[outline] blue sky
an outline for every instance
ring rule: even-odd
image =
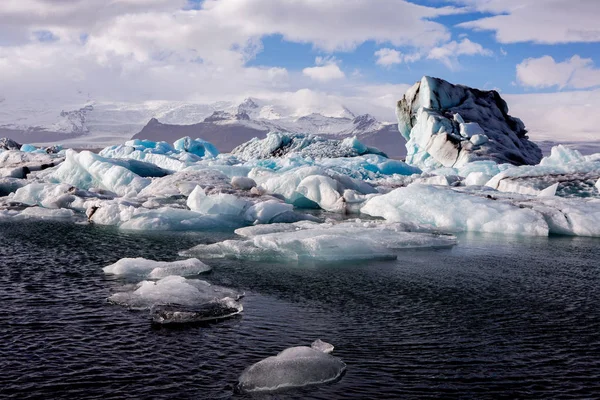
[[[493,31],[480,31],[456,26],[461,23],[495,16],[488,12],[466,12],[461,14],[442,16],[430,20],[444,24],[451,34],[451,40],[461,42],[465,37],[491,51],[492,55],[466,55],[458,57],[457,64],[450,68],[436,60],[424,58],[414,62],[397,64],[385,67],[376,64],[377,58],[374,53],[381,48],[390,48],[403,52],[411,51],[411,47],[397,47],[385,42],[379,43],[372,40],[367,41],[351,51],[324,51],[309,43],[300,43],[287,40],[280,34],[269,35],[262,38],[263,49],[247,65],[280,66],[292,71],[299,71],[313,64],[317,56],[332,56],[339,61],[340,68],[347,76],[360,71],[362,80],[379,84],[386,83],[399,84],[417,81],[424,75],[440,77],[449,81],[485,89],[495,89],[509,93],[548,93],[560,90],[557,86],[543,87],[533,87],[520,84],[517,79],[516,66],[529,58],[553,57],[556,62],[562,62],[576,55],[591,60],[596,65],[600,65],[600,42],[537,43],[529,41],[513,43],[499,43]],[[449,2],[420,0],[412,3],[436,7],[447,6]]]

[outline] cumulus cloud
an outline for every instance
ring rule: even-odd
[[[377,58],[376,64],[386,67],[389,67],[393,65],[403,63],[403,54],[396,50],[389,48],[383,48],[378,50],[374,54]]]
[[[309,77],[314,80],[322,82],[327,82],[332,80],[341,79],[345,78],[345,74],[339,67],[339,61],[334,58],[317,57],[315,61],[316,66],[303,69],[303,74]]]
[[[477,11],[498,14],[491,16],[459,24],[460,27],[478,30],[494,31],[499,42],[504,43],[531,42],[548,44],[578,42],[600,42],[600,29],[597,22],[600,11],[600,2],[593,0],[537,0],[533,1],[513,0],[453,0],[454,3],[471,6]]]
[[[427,57],[429,59],[439,60],[451,69],[455,69],[458,65],[458,57],[465,55],[474,55],[491,56],[493,52],[484,48],[481,44],[473,42],[467,38],[466,38],[459,42],[452,41],[441,46],[433,48],[429,53]]]
[[[600,69],[594,67],[593,60],[585,58],[576,55],[562,62],[556,62],[554,58],[550,56],[545,56],[538,58],[529,58],[525,60],[516,67],[518,82],[523,86],[537,88],[545,88],[558,87],[559,89],[570,88],[580,89],[589,88],[600,86]]]
[[[443,24],[433,21],[439,16],[465,12],[462,7],[433,7],[414,4],[405,0],[331,0],[325,1],[305,0],[285,1],[259,0],[205,0],[194,7],[184,0],[4,0],[0,9],[0,85],[4,95],[45,96],[58,93],[89,92],[96,98],[178,98],[183,100],[199,96],[227,97],[232,91],[246,92],[258,89],[291,90],[295,84],[289,78],[289,72],[276,66],[252,67],[247,65],[262,49],[262,37],[277,34],[289,41],[309,44],[323,52],[350,51],[367,41],[419,49],[427,49],[449,40],[449,31]],[[332,80],[340,83],[345,75],[337,62],[327,62],[298,72],[300,77],[311,77],[300,81],[308,85]]]

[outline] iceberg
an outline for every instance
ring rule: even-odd
[[[210,271],[211,267],[205,264],[199,260],[194,258],[170,262],[155,261],[142,258],[123,258],[114,263],[103,268],[105,274],[133,276],[143,276],[152,279],[160,279],[171,275],[184,276],[193,276]]]
[[[281,157],[288,157],[294,155],[298,155],[302,157],[319,158],[327,158],[354,157],[367,154],[375,154],[384,156],[386,155],[377,149],[368,147],[359,142],[356,138],[350,138],[342,140],[330,139],[326,139],[319,136],[287,133],[269,132],[266,138],[262,139],[255,138],[239,146],[232,150],[231,154],[243,160],[251,160]]]
[[[493,176],[486,185],[503,192],[508,192],[533,195],[540,195],[542,191],[551,186],[557,184],[556,195],[560,197],[593,197],[600,198],[600,194],[595,187],[595,183],[600,177],[600,159],[596,159],[594,155],[590,156],[584,156],[579,152],[561,145],[552,148],[550,156],[543,158],[539,165],[514,167],[506,169]]]
[[[150,178],[144,178],[133,172],[119,163],[107,158],[100,156],[89,151],[83,151],[79,153],[69,149],[66,153],[66,159],[49,177],[51,181],[58,183],[66,183],[85,190],[96,188],[106,189],[124,197],[136,197],[140,191],[151,183]]]
[[[484,160],[517,165],[539,163],[542,157],[542,152],[533,142],[529,141],[525,127],[522,121],[509,115],[507,104],[496,91],[483,91],[449,83],[441,79],[424,76],[421,81],[412,86],[398,103],[396,111],[399,124],[399,131],[406,140],[407,155],[406,162],[421,168],[460,167],[470,162]]]
[[[412,184],[406,187],[396,189],[386,194],[372,198],[361,208],[361,212],[368,215],[385,218],[388,222],[412,223],[445,232],[463,232],[467,231],[497,233],[531,236],[546,236],[550,234],[600,237],[600,199],[590,198],[564,198],[548,196],[532,196],[498,192],[492,189],[446,188],[438,186]]]
[[[275,356],[269,357],[247,368],[239,377],[238,388],[244,392],[265,392],[333,382],[339,379],[346,370],[346,363],[328,353],[333,350],[333,346],[319,340],[310,347],[304,346],[292,347],[284,350]]]
[[[63,162],[64,158],[54,156],[44,153],[42,154],[25,152],[17,150],[8,150],[0,152],[0,177],[5,178],[13,178],[24,179],[32,172],[45,170],[53,167]]]
[[[376,217],[381,217],[391,222],[412,223],[450,232],[476,231],[483,232],[510,233],[520,235],[547,236],[549,232],[548,226],[542,215],[530,209],[523,209],[508,202],[498,201],[491,198],[476,196],[447,189],[427,185],[413,184],[406,187],[397,189],[387,194],[370,199],[361,209],[362,213]]]

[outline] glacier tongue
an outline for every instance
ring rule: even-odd
[[[407,163],[424,168],[450,167],[454,166],[459,167],[469,162],[481,160],[489,160],[517,165],[526,164],[537,164],[542,157],[541,150],[533,143],[528,140],[523,122],[508,115],[508,108],[505,102],[496,91],[483,91],[449,83],[440,79],[426,76],[408,90],[397,106],[397,114],[400,132],[407,141]]]

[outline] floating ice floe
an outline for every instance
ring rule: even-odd
[[[227,258],[260,261],[310,260],[323,261],[369,260],[376,259],[396,259],[399,250],[408,248],[439,247],[450,247],[456,244],[456,238],[452,236],[420,232],[406,232],[415,225],[399,224],[386,224],[379,222],[360,222],[327,223],[301,222],[290,224],[273,224],[266,226],[247,227],[236,230],[237,235],[244,236],[245,240],[229,240],[207,245],[199,245],[180,254],[208,259],[213,258]]]
[[[239,389],[245,392],[267,392],[327,383],[336,381],[342,376],[346,369],[346,364],[329,353],[333,350],[333,346],[318,339],[311,347],[304,346],[292,347],[284,350],[275,356],[269,357],[247,368],[241,375],[238,382]]]
[[[211,267],[205,264],[199,260],[194,258],[169,262],[157,261],[140,258],[123,258],[112,264],[103,268],[103,271],[107,274],[133,276],[143,276],[152,279],[160,279],[169,276],[193,276],[210,271]]]
[[[536,164],[542,159],[542,152],[535,144],[528,140],[523,122],[508,115],[508,106],[496,91],[483,91],[459,85],[453,85],[443,80],[425,76],[409,90],[398,103],[397,112],[400,133],[407,141],[407,163],[424,168],[459,167],[469,162],[481,160],[490,160],[498,163],[523,164]]]
[[[490,190],[459,191],[454,189],[414,184],[371,199],[361,208],[361,212],[373,216],[382,217],[391,222],[411,223],[447,232],[461,232],[465,231],[488,232],[522,235],[545,236],[551,233],[565,235],[600,236],[600,199],[564,199],[556,197],[534,197],[515,194],[505,194]]]
[[[195,307],[202,307],[208,304],[212,307],[216,304],[221,304],[228,309],[235,305],[241,313],[242,308],[238,301],[244,295],[231,289],[211,284],[203,280],[189,279],[179,276],[167,276],[157,281],[141,281],[133,292],[117,292],[108,298],[108,302],[138,310],[152,309],[153,307],[170,305],[174,307],[179,306],[188,311]]]

